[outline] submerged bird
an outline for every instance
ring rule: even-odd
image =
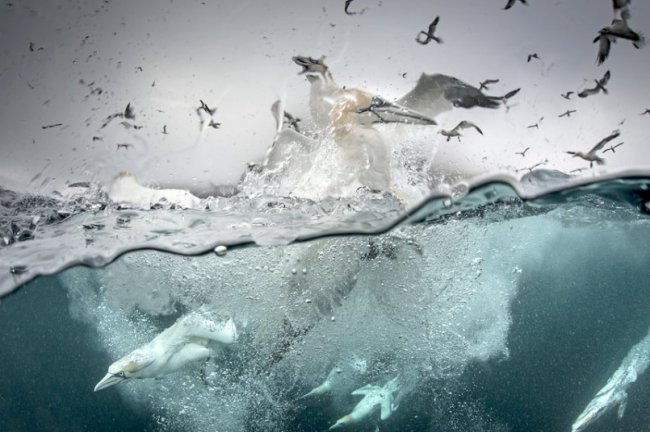
[[[453,137],[457,137],[460,142],[461,135],[460,130],[465,129],[470,127],[476,129],[482,136],[483,134],[482,130],[478,126],[471,122],[467,121],[460,121],[458,125],[451,130],[440,130],[440,134],[447,137],[447,142]]]
[[[313,396],[321,395],[327,393],[331,391],[334,379],[337,375],[341,373],[341,369],[338,367],[334,367],[329,373],[326,378],[325,381],[307,393],[299,398],[301,399]]]
[[[517,0],[508,0],[506,6],[505,4],[504,10],[510,9],[516,2]],[[519,0],[522,3],[527,5],[527,4],[526,0]]]
[[[335,429],[352,424],[358,423],[371,416],[378,408],[380,411],[380,419],[384,420],[390,417],[397,409],[399,405],[395,404],[395,398],[394,394],[400,390],[400,385],[398,376],[389,381],[382,387],[374,385],[367,385],[352,392],[351,395],[361,395],[365,397],[358,403],[350,413],[337,420],[335,424],[330,427],[329,430]]]
[[[620,135],[620,131],[613,131],[610,135],[603,139],[590,150],[586,153],[579,151],[567,151],[566,153],[573,155],[573,157],[579,157],[585,160],[590,162],[590,167],[592,167],[595,161],[598,165],[602,165],[605,163],[604,159],[595,154],[600,151],[607,143],[616,138]]]
[[[578,112],[575,110],[567,110],[567,111],[557,116],[560,117],[570,117],[572,113]]]
[[[194,312],[181,318],[174,324],[165,330],[150,342],[133,351],[109,366],[107,374],[95,386],[94,391],[98,391],[129,379],[156,378],[169,374],[178,370],[188,363],[207,358],[214,353],[214,349],[208,346],[209,342],[214,341],[223,344],[231,344],[237,340],[237,331],[232,318],[222,322],[216,322],[199,312]]]
[[[600,389],[594,397],[572,425],[571,432],[582,432],[611,409],[618,406],[617,415],[619,420],[623,417],[627,403],[627,390],[630,385],[635,382],[640,375],[644,373],[650,363],[650,333],[645,338],[631,348],[619,367],[608,380],[604,387]]]
[[[593,88],[589,89],[585,89],[579,92],[578,96],[582,98],[592,95],[598,94],[601,91],[607,94],[608,92],[605,86],[606,86],[608,82],[611,77],[610,71],[608,69],[600,80],[594,80],[597,85]]]
[[[562,97],[568,100],[570,100],[571,95],[575,93],[572,91],[568,91],[567,93],[561,94]]]
[[[490,89],[488,87],[489,85],[498,83],[501,80],[497,79],[486,79],[486,80],[479,83],[479,90],[486,90]]]
[[[416,37],[416,41],[421,44],[426,45],[432,40],[436,41],[439,44],[443,43],[442,39],[434,35],[438,23],[440,18],[438,15],[434,20],[429,26],[427,31],[420,31]],[[424,35],[424,39],[419,38],[422,35]]]

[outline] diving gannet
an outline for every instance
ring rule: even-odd
[[[471,122],[467,121],[461,121],[451,130],[440,130],[439,133],[447,138],[447,142],[453,137],[457,137],[460,142],[461,135],[460,130],[465,129],[470,127],[476,129],[482,136],[483,134],[482,130],[478,126]]]
[[[616,138],[620,135],[620,132],[617,130],[612,132],[613,133],[603,139],[597,144],[588,152],[584,153],[580,151],[567,151],[566,153],[573,155],[573,157],[579,157],[585,160],[590,162],[590,167],[592,167],[595,161],[598,165],[602,165],[605,163],[604,159],[595,154],[596,152],[602,149],[607,143]]]
[[[398,406],[395,403],[394,393],[399,391],[400,385],[398,376],[389,381],[382,387],[374,385],[367,385],[352,392],[351,395],[364,395],[363,399],[358,403],[350,413],[337,420],[328,430],[336,429],[348,425],[360,422],[370,416],[379,408],[380,410],[380,419],[384,420],[397,410]]]
[[[560,118],[563,117],[569,117],[574,113],[578,111],[576,110],[568,110],[563,113],[557,116]]]
[[[620,366],[609,379],[603,388],[601,388],[583,411],[577,418],[572,426],[571,432],[582,432],[589,426],[611,409],[618,406],[617,415],[619,421],[624,414],[627,403],[627,390],[629,386],[635,382],[640,375],[644,373],[650,363],[650,334],[647,334],[640,342],[633,346],[622,361]]]
[[[505,4],[504,10],[510,9],[516,2],[517,0],[508,0],[506,6]],[[527,4],[526,0],[519,0],[522,3],[527,5]]]
[[[443,43],[442,38],[435,36],[436,28],[440,18],[441,17],[437,16],[429,26],[427,31],[420,31],[417,35],[415,40],[419,43],[424,45],[428,44],[432,40],[436,41],[439,44]],[[424,39],[420,39],[420,35],[424,35]]]
[[[194,312],[183,317],[148,343],[138,348],[109,366],[107,374],[95,385],[94,392],[130,379],[157,378],[174,372],[191,362],[207,358],[213,354],[214,350],[208,346],[210,341],[214,341],[224,344],[231,344],[237,340],[237,329],[232,319],[217,323],[200,312]]]
[[[156,204],[162,202],[166,202],[182,208],[199,208],[201,203],[200,199],[189,192],[184,190],[172,189],[155,189],[143,186],[138,183],[134,175],[128,172],[121,172],[104,190],[113,202],[122,205],[150,208]]]
[[[605,86],[608,82],[611,77],[610,71],[608,69],[600,80],[594,80],[597,85],[593,88],[589,89],[585,89],[579,92],[578,96],[582,98],[592,95],[594,95],[602,91],[607,95],[608,92]]]

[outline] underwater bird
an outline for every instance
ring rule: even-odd
[[[608,380],[604,387],[601,388],[587,406],[576,419],[572,425],[571,432],[582,432],[611,409],[618,406],[617,415],[619,421],[623,416],[627,405],[628,387],[636,381],[646,370],[650,362],[650,334],[648,334],[638,343],[632,347],[621,363],[619,367]]]
[[[608,148],[603,150],[603,154],[604,153],[608,151],[611,151],[613,153],[617,152],[614,150],[625,143],[623,142],[621,142],[617,144],[609,147]]]
[[[518,154],[522,156],[522,157],[526,157],[525,156],[527,152],[530,148],[531,147],[526,147],[523,151],[519,152],[515,152],[515,154]]]
[[[517,0],[508,0],[506,6],[505,4],[504,10],[510,9],[516,2]],[[519,0],[522,3],[527,5],[527,4],[526,0]]]
[[[399,405],[395,404],[395,397],[393,394],[400,390],[399,378],[396,377],[389,381],[382,387],[375,385],[367,385],[352,392],[351,395],[360,395],[365,396],[357,404],[350,413],[337,420],[328,430],[336,429],[345,426],[361,422],[369,417],[378,409],[380,410],[380,420],[385,420],[397,410]]]
[[[529,62],[533,59],[541,60],[537,53],[531,53],[533,54],[528,54],[527,58],[527,62]]]
[[[574,94],[574,92],[572,91],[568,91],[567,93],[561,94],[562,97],[568,100],[570,100],[572,94]]]
[[[467,121],[461,121],[451,130],[440,130],[439,133],[447,138],[447,142],[453,137],[457,137],[460,142],[461,135],[460,130],[467,128],[473,128],[477,130],[482,136],[483,134],[482,130],[478,126],[471,122]]]
[[[646,114],[650,115],[650,109],[644,109],[646,110],[639,114],[642,116]]]
[[[432,40],[436,41],[439,44],[443,43],[443,40],[439,37],[435,36],[434,32],[435,33],[437,25],[441,17],[437,16],[429,26],[427,31],[420,31],[416,37],[416,41],[421,44],[426,45]],[[423,34],[424,39],[419,38]]]
[[[486,90],[490,89],[488,87],[489,85],[498,83],[501,80],[497,79],[486,79],[486,80],[479,83],[479,90]]]
[[[579,151],[567,151],[566,153],[573,155],[573,157],[578,157],[590,162],[590,167],[592,167],[595,161],[598,165],[602,165],[605,163],[604,159],[598,156],[596,152],[601,150],[607,143],[621,135],[618,130],[614,131],[608,136],[603,139],[590,150],[586,153]]]
[[[608,92],[605,86],[606,86],[608,82],[611,77],[610,71],[608,69],[600,80],[594,80],[597,85],[593,88],[589,89],[585,89],[579,92],[578,95],[579,97],[584,98],[588,96],[597,94],[601,91],[607,94]]]
[[[342,372],[340,368],[335,366],[329,373],[326,378],[325,381],[304,395],[300,397],[300,399],[307,398],[313,396],[321,395],[331,391],[333,382],[335,377]]]
[[[541,123],[545,117],[541,116],[537,123],[527,126],[527,128],[539,128],[539,123]]]
[[[567,110],[567,111],[557,116],[560,117],[570,117],[572,113],[574,113],[578,111],[576,110]]]
[[[231,344],[237,340],[237,330],[232,318],[221,322],[214,321],[203,312],[194,312],[182,317],[148,343],[138,348],[110,365],[107,373],[95,386],[94,391],[98,391],[124,381],[132,379],[157,378],[174,372],[191,362],[208,358],[216,351],[207,345],[212,341],[224,344]]]

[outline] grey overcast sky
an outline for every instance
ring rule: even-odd
[[[489,92],[498,95],[521,86],[510,110],[454,110],[437,118],[442,127],[451,128],[462,118],[477,122],[486,134],[479,139],[468,132],[463,142],[452,147],[437,136],[439,158],[462,159],[472,172],[511,171],[548,159],[546,167],[567,170],[587,166],[563,151],[588,149],[614,129],[620,128],[625,145],[609,156],[607,165],[588,174],[625,168],[650,168],[648,153],[650,117],[638,115],[650,106],[650,48],[637,50],[624,40],[614,45],[609,59],[600,67],[595,62],[597,47],[591,40],[612,19],[611,0],[529,0],[529,7],[517,2],[511,10],[503,10],[506,0],[353,0],[351,10],[364,12],[353,16],[344,15],[344,0],[241,1],[117,0],[102,1],[22,0],[0,3],[0,149],[0,185],[46,192],[69,181],[106,180],[123,170],[134,172],[143,182],[160,184],[225,183],[237,181],[247,161],[260,160],[273,138],[275,125],[269,108],[277,98],[285,99],[288,111],[307,118],[308,85],[291,59],[293,55],[325,56],[338,84],[364,88],[395,99],[410,91],[421,72],[450,74],[474,85],[487,78],[501,79]],[[609,94],[565,101],[559,94],[588,87],[610,69]],[[218,108],[216,119],[223,127],[200,133],[196,109],[201,99]],[[116,121],[100,130],[106,116],[124,109],[128,102],[134,105],[139,130],[127,130]],[[650,33],[650,1],[634,1],[630,26],[643,33]],[[413,38],[439,14],[438,30],[444,44],[418,45]],[[578,110],[570,119],[557,117],[569,108]],[[525,62],[528,53],[538,53],[542,61]],[[116,151],[118,143],[134,144],[128,151]],[[545,116],[538,130],[525,128]],[[513,153],[531,147],[525,158]]]

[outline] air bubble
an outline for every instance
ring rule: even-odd
[[[227,251],[227,247],[224,245],[219,245],[214,248],[214,252],[219,256],[225,256]]]

